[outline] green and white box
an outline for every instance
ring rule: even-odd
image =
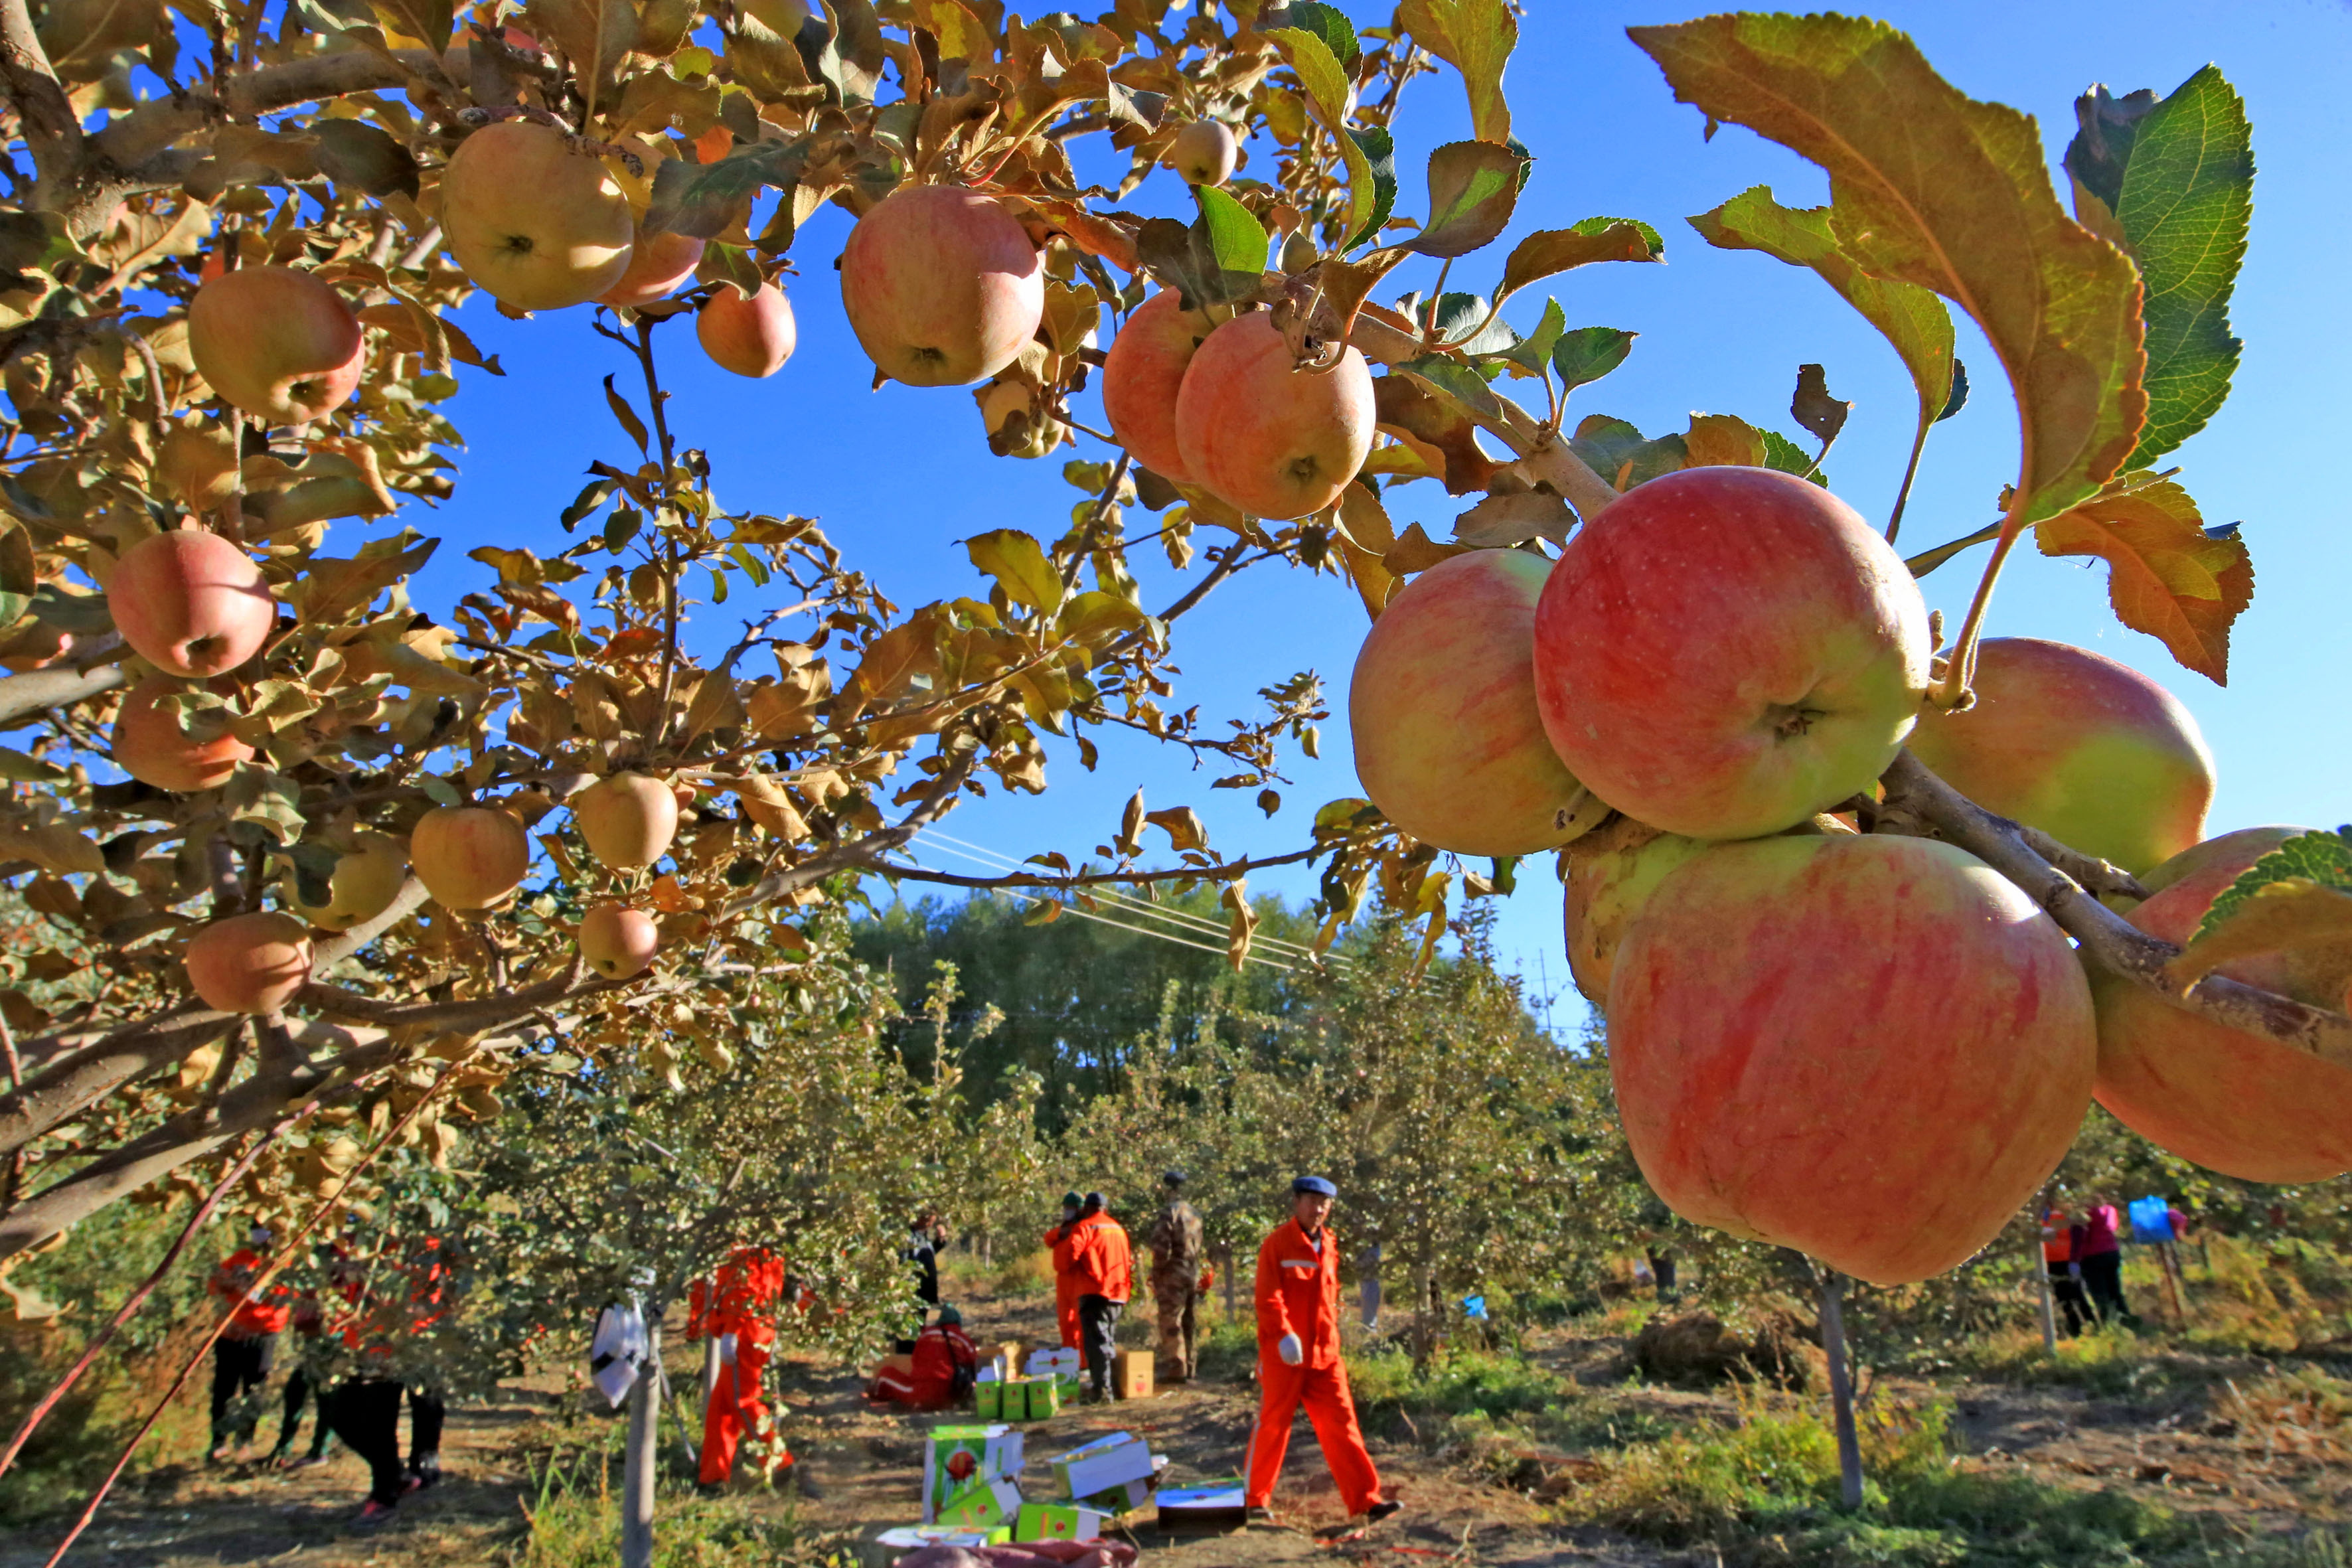
[[[984,1425],[951,1423],[933,1426],[927,1437],[922,1499],[922,1522],[938,1523],[938,1509],[946,1498],[973,1481],[1017,1478],[1024,1466],[1024,1436],[1001,1422]]]
[[[1139,1478],[1077,1499],[1078,1505],[1115,1516],[1143,1507],[1151,1496],[1151,1482]]]
[[[1153,1458],[1146,1442],[1124,1431],[1108,1434],[1052,1461],[1052,1470],[1064,1496],[1072,1499],[1086,1498],[1129,1481],[1147,1480],[1154,1474]]]
[[[1024,1506],[1017,1484],[1008,1478],[973,1480],[945,1499],[938,1510],[938,1523],[966,1529],[987,1531],[1012,1525]]]
[[[1021,1508],[1013,1534],[1013,1542],[1066,1541],[1097,1541],[1108,1516],[1101,1511],[1079,1505],[1026,1503]]]

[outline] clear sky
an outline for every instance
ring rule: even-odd
[[[2231,403],[2174,458],[2210,522],[2242,521],[2258,574],[2254,605],[2237,626],[2227,690],[2174,665],[2159,643],[2120,628],[2106,606],[2105,565],[2019,554],[2006,575],[1989,631],[2053,637],[2094,647],[2149,672],[2189,704],[2220,760],[2214,830],[2273,820],[2331,826],[2351,815],[2343,689],[2352,660],[2352,555],[2334,458],[2352,409],[2340,363],[2352,331],[2341,107],[2352,87],[2352,11],[2328,0],[1948,1],[1880,5],[1958,88],[2035,114],[2054,163],[2073,132],[2072,100],[2091,82],[2166,92],[2210,60],[2247,99],[2259,163],[2252,245],[2232,315],[2246,349]],[[1793,205],[1827,198],[1819,171],[1737,127],[1708,142],[1622,27],[1698,12],[1535,0],[1507,80],[1517,135],[1538,157],[1510,234],[1454,268],[1452,287],[1487,288],[1518,235],[1601,214],[1647,219],[1667,237],[1665,267],[1594,266],[1551,281],[1572,326],[1603,324],[1641,333],[1627,364],[1575,397],[1570,412],[1628,417],[1650,434],[1681,428],[1690,411],[1731,413],[1783,429],[1796,365],[1818,361],[1855,413],[1827,466],[1833,487],[1866,516],[1885,517],[1907,452],[1915,398],[1893,352],[1818,279],[1755,253],[1713,251],[1682,220],[1760,181]],[[663,358],[676,427],[710,455],[727,504],[816,517],[845,555],[902,605],[981,589],[959,541],[1007,525],[1053,538],[1078,496],[1059,476],[1063,458],[1104,455],[1090,440],[1041,463],[992,458],[968,391],[867,388],[871,369],[845,328],[832,266],[848,219],[829,206],[807,226],[795,253],[799,353],[774,379],[751,383],[710,367],[679,321]],[[1297,847],[1317,804],[1357,792],[1346,739],[1345,689],[1365,617],[1344,582],[1264,569],[1223,588],[1181,630],[1181,699],[1212,718],[1245,710],[1256,688],[1304,668],[1325,676],[1333,707],[1318,763],[1294,756],[1283,811],[1266,822],[1244,792],[1212,792],[1181,754],[1106,735],[1097,773],[1057,750],[1045,798],[992,796],[955,813],[948,831],[1015,857],[1056,847],[1076,858],[1109,837],[1125,798],[1140,785],[1153,806],[1194,803],[1225,854]],[[464,554],[482,543],[562,549],[558,517],[593,458],[635,458],[603,405],[601,377],[632,368],[578,310],[513,324],[478,300],[463,324],[509,372],[500,380],[469,370],[452,415],[470,441],[457,500],[415,524],[448,541],[415,587],[422,604],[440,609],[486,571]],[[2016,459],[2014,414],[1991,353],[1961,321],[1973,400],[1933,438],[1903,535],[1921,549],[1989,522]],[[1559,994],[1554,1023],[1572,1029],[1581,1007],[1564,981],[1557,889],[1539,864],[1506,906],[1500,933],[1506,963]],[[1461,87],[1450,71],[1415,82],[1399,128],[1400,212],[1423,211],[1427,149],[1468,132]],[[1391,511],[1445,538],[1460,504],[1426,481],[1391,493]],[[1984,556],[1979,548],[1927,579],[1927,596],[1956,626]],[[719,645],[755,607],[743,596],[697,614],[699,638]],[[1138,192],[1128,210],[1177,212],[1183,188],[1164,174]],[[1182,581],[1139,558],[1148,600],[1173,598]],[[1305,896],[1312,874],[1266,873],[1251,889]],[[1524,330],[1543,308],[1538,287],[1508,312]],[[1389,7],[1350,0],[1360,26],[1386,20]],[[1408,268],[1398,291],[1430,281]]]

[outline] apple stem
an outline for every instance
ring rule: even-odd
[[[1950,654],[1947,673],[1941,684],[1930,691],[1930,700],[1940,710],[1958,711],[1969,705],[1978,646],[1990,602],[2006,560],[2021,531],[2021,513],[2013,510],[2002,524],[2001,531]]]

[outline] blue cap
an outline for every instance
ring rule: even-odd
[[[1320,1177],[1308,1175],[1295,1178],[1291,1190],[1294,1195],[1312,1194],[1336,1198],[1338,1190],[1330,1181]]]

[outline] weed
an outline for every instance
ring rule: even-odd
[[[821,1535],[802,1526],[790,1504],[763,1510],[743,1495],[702,1499],[690,1486],[665,1476],[657,1489],[655,1521],[655,1568],[730,1568],[752,1561],[780,1568],[850,1568],[856,1550],[836,1536]],[[510,1568],[603,1568],[618,1558],[621,1524],[619,1507],[620,1435],[616,1429],[586,1447],[553,1452],[532,1468],[526,1535],[506,1559]]]

